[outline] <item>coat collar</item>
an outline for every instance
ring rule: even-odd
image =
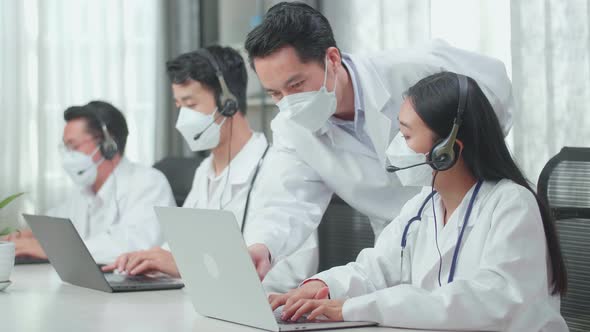
[[[238,185],[246,183],[252,176],[262,156],[268,145],[266,138],[262,133],[256,133],[256,131],[236,156],[231,161],[228,169],[227,166],[219,176],[227,176],[227,174],[229,169],[229,183],[233,185]],[[207,167],[206,172],[208,179],[211,180],[216,178],[213,165],[213,159],[211,156],[205,166]]]
[[[111,198],[115,193],[119,196],[124,190],[116,187],[124,187],[128,176],[132,173],[132,165],[126,157],[121,157],[120,161],[111,174],[110,174],[97,193],[94,193],[89,187],[83,188],[80,191],[81,196],[85,198],[88,203],[102,204]]]
[[[390,104],[391,96],[388,90],[382,80],[380,75],[369,60],[369,59],[358,56],[350,55],[346,55],[353,64],[355,69],[359,87],[363,92],[363,103],[365,110],[365,128],[373,143],[376,152],[381,162],[385,165],[385,152],[392,138],[391,128],[393,119],[392,118],[396,110],[386,111],[391,109],[386,106]]]
[[[266,137],[261,133],[255,132],[250,139],[238,154],[230,161],[229,183],[228,190],[222,194],[221,205],[225,207],[232,199],[232,193],[231,186],[237,186],[247,184],[251,179],[255,171],[262,156],[268,145]],[[203,169],[196,172],[196,177],[192,189],[197,191],[196,200],[190,205],[197,206],[201,200],[206,200],[209,196],[209,184],[211,180],[215,178],[213,166],[213,156],[211,155],[202,162]],[[220,176],[227,176],[227,167]]]

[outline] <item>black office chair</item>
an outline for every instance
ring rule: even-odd
[[[556,222],[556,226],[568,273],[568,293],[562,298],[561,307],[561,312],[566,320],[571,331],[590,331],[590,210],[590,148],[579,148],[565,147],[547,163],[541,173],[538,183],[538,194],[547,201]]]
[[[170,184],[177,206],[182,206],[191,189],[194,176],[197,167],[205,157],[198,156],[194,158],[176,157],[167,157],[155,163],[153,167],[161,171],[166,177]]]
[[[368,218],[351,207],[339,197],[334,196],[330,203],[318,229],[319,247],[319,271],[323,271],[335,266],[344,265],[355,260],[358,254],[362,249],[374,246],[374,233]]]

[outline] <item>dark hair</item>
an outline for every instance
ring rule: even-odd
[[[265,15],[262,23],[253,29],[247,36],[245,47],[248,53],[251,67],[255,70],[253,62],[254,58],[267,56],[286,46],[292,46],[303,63],[314,61],[323,64],[325,59],[326,51],[329,47],[337,47],[330,24],[326,18],[318,11],[303,2],[282,2],[271,7]]]
[[[458,132],[457,138],[463,142],[469,142],[463,147],[462,156],[468,168],[476,178],[491,181],[498,181],[502,179],[508,179],[526,188],[535,196],[541,215],[551,263],[553,294],[559,293],[564,294],[567,289],[567,274],[554,222],[546,203],[536,194],[525,177],[512,158],[506,144],[499,121],[490,103],[476,82],[472,78],[468,78],[468,95],[462,124]],[[459,87],[457,74],[448,72],[442,72],[427,77],[421,80],[409,89],[406,95],[423,121],[434,131],[439,138],[445,138],[450,134],[454,118],[456,117],[459,97]]]
[[[213,66],[209,60],[203,54],[198,51],[195,51],[183,54],[171,60],[166,63],[167,72],[170,80],[173,84],[182,84],[191,79],[199,82],[214,93],[217,106],[220,105],[221,86]],[[214,59],[222,72],[225,81],[230,91],[237,99],[239,110],[242,114],[246,113],[247,105],[246,101],[247,95],[247,86],[248,78],[246,68],[242,57],[235,49],[228,47],[210,46],[205,48]]]
[[[72,106],[66,109],[64,113],[64,120],[69,121],[81,118],[86,120],[87,132],[94,137],[104,141],[101,121],[105,124],[108,132],[116,143],[118,148],[119,154],[123,155],[125,150],[127,138],[129,133],[127,124],[124,116],[121,111],[108,102],[100,101],[92,101],[87,104],[82,106]]]

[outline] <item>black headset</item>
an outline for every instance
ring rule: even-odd
[[[239,107],[237,99],[230,91],[227,85],[220,67],[215,59],[211,53],[207,49],[203,48],[196,51],[198,53],[208,60],[214,69],[216,75],[221,87],[221,94],[219,97],[218,112],[222,115],[226,117],[231,117],[237,113]]]
[[[428,164],[435,170],[440,171],[444,171],[449,169],[455,165],[459,156],[459,151],[455,150],[456,139],[458,131],[463,121],[463,114],[465,110],[468,92],[468,80],[466,76],[460,74],[456,74],[459,85],[459,97],[457,114],[454,120],[452,129],[448,137],[440,140],[433,146],[428,156]]]
[[[98,122],[102,132],[103,138],[99,145],[99,148],[102,155],[106,160],[112,160],[119,151],[118,145],[108,130],[106,123],[99,114],[98,112],[94,112],[95,117]]]

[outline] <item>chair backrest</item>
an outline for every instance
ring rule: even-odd
[[[166,177],[170,184],[177,206],[182,206],[191,189],[194,176],[196,169],[204,158],[202,157],[191,158],[181,157],[167,157],[153,164],[153,167],[161,171]]]
[[[562,298],[561,311],[568,324],[570,331],[590,331],[590,148],[577,148],[565,147],[546,164],[539,178],[538,185],[538,193],[548,203],[556,222],[558,234],[568,273],[568,293]]]
[[[351,207],[339,197],[334,196],[328,207],[326,212],[318,229],[319,247],[319,271],[323,271],[332,267],[346,264],[355,260],[359,252],[365,248],[374,246],[374,233],[368,218]]]

